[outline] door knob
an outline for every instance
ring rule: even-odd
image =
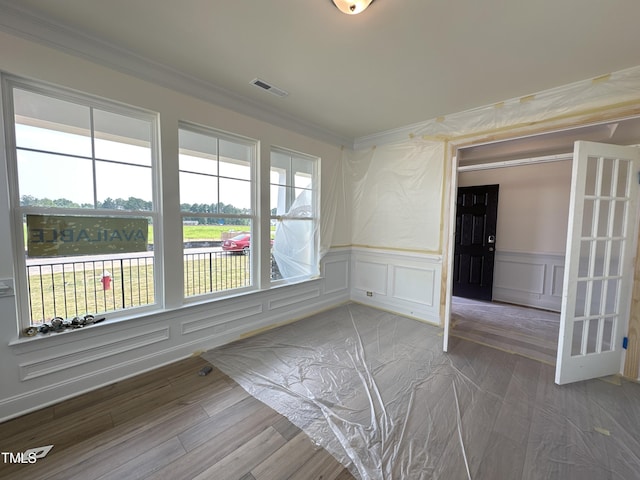
[[[494,244],[496,240],[495,239],[495,235],[489,235],[488,238],[487,242],[490,244]]]

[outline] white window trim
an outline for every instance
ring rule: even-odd
[[[221,218],[248,218],[251,223],[251,233],[252,239],[260,239],[260,214],[257,201],[259,188],[260,188],[257,174],[258,170],[260,142],[255,139],[210,127],[181,120],[178,124],[178,131],[183,130],[223,140],[243,144],[251,148],[250,171],[250,192],[251,215],[238,215],[218,213],[199,213],[183,212],[180,208],[180,217],[184,226],[184,217]],[[259,251],[260,251],[259,242],[252,241],[250,245],[250,269],[251,285],[244,287],[208,292],[196,295],[186,296],[184,290],[184,285],[187,280],[183,277],[182,295],[184,304],[201,303],[211,300],[217,300],[257,291],[261,289]],[[183,256],[183,269],[184,267],[184,254]],[[179,204],[183,203],[179,198]]]
[[[161,183],[159,137],[159,115],[154,112],[93,96],[89,94],[37,81],[29,80],[3,73],[1,77],[2,95],[2,106],[7,164],[9,198],[11,213],[15,273],[16,279],[15,284],[16,302],[20,335],[23,330],[31,325],[29,305],[29,298],[23,230],[23,215],[27,213],[38,213],[112,217],[137,216],[152,217],[154,226],[154,303],[143,306],[132,307],[103,314],[110,321],[124,320],[146,313],[160,311],[164,305],[162,272],[163,266],[161,192]],[[150,211],[125,211],[115,210],[26,207],[20,206],[20,198],[15,137],[15,120],[13,104],[13,88],[20,89],[74,103],[147,121],[151,123],[151,136],[152,202],[154,209]]]
[[[320,186],[321,158],[291,149],[278,146],[272,146],[269,154],[276,153],[313,161],[312,184],[311,188],[313,203],[312,205],[314,229],[313,249],[314,253],[314,261],[319,267],[320,257],[320,194],[321,190]],[[319,271],[317,275],[304,275],[274,280],[270,278],[270,285],[273,287],[303,282],[308,280],[312,280],[319,277]],[[287,182],[293,181],[291,185],[287,183],[287,187],[295,188],[295,179],[292,171],[287,173]],[[269,223],[273,220],[278,221],[281,215],[271,215],[271,205],[269,205]],[[268,188],[270,193],[271,186],[270,175],[267,179]],[[269,158],[269,172],[271,168],[271,155]],[[290,199],[292,203],[296,199]]]

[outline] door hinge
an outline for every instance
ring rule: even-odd
[[[626,350],[628,347],[628,337],[623,337],[622,347]]]

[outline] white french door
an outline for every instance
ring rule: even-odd
[[[621,368],[623,342],[628,322],[633,276],[634,257],[637,234],[638,187],[640,167],[640,148],[587,142],[576,142],[574,151],[568,233],[555,383],[562,384],[619,373]]]

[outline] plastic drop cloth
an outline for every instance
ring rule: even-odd
[[[312,193],[309,189],[303,191],[297,196],[288,212],[277,221],[275,236],[272,251],[282,278],[287,279],[319,275],[319,264],[315,254],[316,234],[317,224],[312,221],[314,211]]]
[[[441,227],[443,219],[443,186],[448,180],[445,166],[447,145],[451,142],[481,134],[487,136],[512,131],[516,137],[518,129],[552,119],[564,119],[589,112],[593,115],[611,106],[631,106],[640,100],[640,67],[635,67],[593,80],[589,79],[534,94],[428,120],[411,126],[409,136],[406,128],[384,136],[385,144],[376,144],[376,137],[359,139],[355,151],[345,150],[343,154],[345,173],[349,176],[352,207],[352,245],[399,249],[441,254]]]
[[[337,458],[359,479],[492,479],[635,479],[640,471],[640,385],[613,386],[597,380],[557,388],[553,383],[553,368],[531,360],[455,339],[450,354],[443,354],[439,328],[360,305],[346,305],[208,352],[202,356],[238,382],[245,390],[286,417]]]

